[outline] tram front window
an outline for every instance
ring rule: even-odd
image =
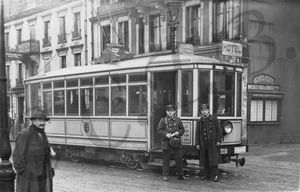
[[[213,101],[213,113],[218,115],[222,115],[233,116],[234,114],[234,84],[235,86],[234,77],[234,72],[228,72],[218,71],[214,73],[213,93],[214,96]]]

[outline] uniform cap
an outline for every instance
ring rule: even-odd
[[[165,109],[166,107],[166,110],[176,110],[175,106],[171,104],[167,105],[166,105]]]
[[[201,104],[200,106],[200,110],[205,110],[205,109],[209,110],[209,106],[206,104]]]

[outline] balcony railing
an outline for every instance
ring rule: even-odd
[[[67,41],[66,34],[58,34],[58,43],[63,43]]]
[[[44,38],[43,39],[43,47],[51,46],[51,37],[46,37]]]
[[[23,53],[39,53],[40,51],[40,44],[38,40],[30,39],[31,40],[23,41],[19,44],[18,43],[17,48],[18,52]]]

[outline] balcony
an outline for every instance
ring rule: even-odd
[[[97,15],[101,17],[102,16],[106,16],[110,14],[114,14],[118,12],[123,11],[127,9],[131,6],[135,6],[134,3],[130,3],[123,1],[119,0],[118,2],[112,3],[107,3],[97,8]]]
[[[18,52],[25,54],[26,53],[31,53],[29,54],[35,53],[39,53],[40,51],[40,44],[38,40],[30,39],[31,40],[23,41],[19,44],[18,43],[17,48]]]
[[[58,34],[58,43],[63,43],[67,42],[66,34],[65,33],[63,34]]]
[[[23,83],[24,79],[22,78],[17,78],[16,80],[16,84],[15,86],[11,88],[12,93],[24,93],[24,81]]]
[[[51,46],[51,37],[47,37],[43,38],[43,47],[46,47]]]

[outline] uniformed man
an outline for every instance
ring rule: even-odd
[[[170,144],[170,140],[173,136],[174,137],[178,139],[183,135],[185,130],[181,121],[181,119],[175,116],[176,112],[175,106],[173,105],[167,105],[166,108],[166,112],[167,116],[161,119],[158,125],[157,130],[158,133],[161,137],[161,145],[163,152],[162,177],[163,176],[163,181],[168,181],[169,171],[169,165],[171,157],[172,152],[176,163],[178,178],[182,180],[186,179],[183,174],[183,162],[182,160],[183,156],[182,151],[181,142],[179,142],[178,146],[171,146]]]
[[[207,179],[217,182],[219,181],[219,174],[218,165],[220,158],[220,149],[219,147],[221,142],[222,134],[222,130],[219,124],[217,117],[210,115],[209,110],[209,106],[206,104],[202,104],[200,107],[201,112],[201,116],[197,123],[196,134],[196,147],[199,151],[199,159],[200,167],[204,167],[205,174],[201,178],[202,180]]]

